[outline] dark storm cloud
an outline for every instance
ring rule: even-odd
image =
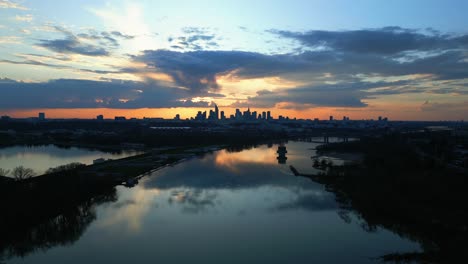
[[[64,34],[65,38],[61,39],[49,40],[42,39],[37,45],[48,49],[55,52],[67,54],[79,54],[89,56],[110,56],[110,49],[117,48],[119,45],[119,39],[131,39],[135,37],[127,35],[117,31],[107,32],[104,31],[98,32],[91,30],[87,33],[80,33],[76,35],[72,32],[66,29],[59,27],[54,27],[55,30]],[[83,40],[89,40],[92,43],[88,43]]]
[[[48,40],[41,40],[38,45],[48,49],[55,52],[69,54],[77,54],[89,56],[107,56],[111,53],[102,47],[94,45],[82,43],[79,39],[73,36],[70,36],[64,39]]]
[[[258,53],[235,51],[211,51],[181,52],[162,50],[154,51],[145,51],[140,55],[132,58],[137,61],[146,63],[148,67],[172,76],[178,85],[189,89],[195,94],[201,91],[214,90],[220,88],[215,77],[220,74],[225,74],[235,70],[235,75],[241,78],[257,78],[273,76],[280,76],[288,79],[301,78],[308,79],[321,77],[325,74],[331,74],[334,81],[346,81],[350,87],[359,86],[354,75],[377,75],[382,77],[418,74],[432,74],[434,79],[444,80],[468,78],[468,63],[462,61],[464,54],[460,51],[450,51],[430,57],[426,57],[403,63],[387,58],[370,54],[364,54],[358,55],[354,53],[337,54],[331,51],[310,51],[299,54],[267,55]],[[362,88],[366,88],[365,83]]]
[[[386,28],[348,31],[328,31],[316,30],[304,32],[296,32],[277,30],[269,31],[283,37],[297,40],[306,46],[315,47],[326,47],[338,51],[362,53],[371,53],[389,55],[406,51],[413,50],[428,51],[426,50],[444,49],[467,48],[467,39],[468,35],[460,36],[453,36],[441,33],[431,30],[429,35],[413,30],[396,27],[384,27]]]
[[[105,74],[120,73],[119,71],[97,70],[88,69],[80,68],[76,68],[64,65],[52,64],[30,59],[27,60],[18,61],[6,60],[0,60],[0,63],[14,64],[21,65],[27,65],[40,66],[58,69],[68,69],[76,71],[93,73],[100,74]],[[53,57],[43,56],[42,57],[53,59],[57,59]],[[58,57],[57,60],[61,60]],[[65,61],[69,61],[67,60],[65,59]]]
[[[164,50],[147,50],[131,59],[146,64],[148,69],[168,74],[175,80],[176,84],[189,90],[194,94],[210,91],[215,91],[220,88],[216,76],[227,74],[241,79],[270,77],[274,76],[305,83],[294,89],[277,89],[274,95],[260,95],[238,104],[258,104],[271,107],[276,103],[287,102],[298,105],[343,106],[363,107],[367,105],[362,100],[377,95],[423,92],[422,84],[432,81],[447,81],[468,78],[468,35],[456,35],[443,34],[431,29],[413,30],[396,27],[389,27],[380,29],[348,31],[310,31],[302,33],[274,30],[275,34],[300,41],[304,48],[322,47],[318,49],[304,49],[298,53],[269,55],[255,52],[233,51],[200,51],[183,52]],[[405,76],[414,75],[414,83],[368,83],[367,77],[379,78]],[[378,92],[366,93],[369,89],[385,88],[385,84],[391,86]],[[331,81],[339,85],[326,85],[326,81]],[[174,45],[174,48],[184,49],[184,45]],[[413,84],[419,88],[408,87]]]
[[[196,90],[210,88],[219,88],[215,78],[217,74],[221,74],[236,70],[235,74],[241,78],[257,78],[273,76],[284,76],[304,74],[314,77],[327,73],[333,74],[335,78],[344,76],[348,77],[359,74],[365,75],[396,76],[416,74],[432,74],[441,79],[468,78],[468,62],[464,61],[465,55],[463,51],[445,51],[438,54],[420,58],[407,62],[400,62],[396,60],[372,54],[339,53],[331,51],[309,51],[298,54],[267,55],[253,52],[233,51],[206,51],[182,52],[163,50],[148,50],[132,58],[137,61],[143,62],[154,69],[168,74],[175,78],[181,86],[192,87]],[[202,79],[206,80],[200,83]]]
[[[366,107],[366,100],[378,96],[409,93],[466,94],[466,80],[468,76],[468,35],[448,35],[429,29],[413,30],[396,27],[388,27],[380,29],[347,31],[311,31],[305,32],[271,31],[283,38],[297,40],[302,44],[300,52],[285,54],[263,54],[258,52],[205,50],[212,41],[215,46],[216,35],[203,28],[187,28],[182,31],[186,36],[168,38],[173,50],[147,50],[129,57],[132,61],[144,63],[144,67],[130,67],[108,71],[85,69],[76,70],[101,74],[116,73],[144,74],[149,73],[164,73],[172,77],[175,86],[183,89],[170,88],[150,81],[124,84],[100,82],[86,84],[75,82],[69,87],[61,81],[54,81],[38,84],[15,84],[19,87],[26,87],[53,107],[98,107],[102,105],[93,99],[110,97],[105,102],[107,107],[123,107],[127,108],[148,107],[189,106],[206,105],[205,101],[197,104],[189,100],[184,104],[180,99],[221,96],[218,76],[227,74],[235,79],[276,77],[300,83],[297,87],[276,89],[272,91],[262,91],[247,100],[236,102],[234,106],[249,105],[259,107],[303,108],[313,106]],[[42,40],[39,45],[53,51],[68,54],[79,54],[91,56],[108,56],[120,40],[134,38],[118,32],[100,32],[90,31],[78,35],[57,26],[56,30],[66,35],[64,39]],[[57,68],[66,66],[45,63],[36,58],[22,61],[3,60],[2,63],[26,64]],[[30,108],[17,97],[6,100],[1,97],[2,107],[17,105]],[[407,76],[408,81],[390,82],[383,78]],[[434,87],[433,81],[447,82],[446,86]],[[95,87],[85,88],[81,98],[77,85]],[[460,81],[456,87],[446,87],[456,80]],[[143,94],[131,92],[137,85]],[[68,95],[75,95],[81,100],[67,99]],[[117,99],[132,99],[125,104]],[[33,106],[40,103],[30,99]],[[193,51],[186,52],[178,51],[188,49]]]
[[[381,95],[381,92],[370,92],[367,90],[384,87],[398,87],[409,83],[409,81],[400,81],[396,82],[378,82],[372,83],[361,82],[330,85],[308,86],[303,86],[290,89],[280,89],[273,91],[268,91],[262,90],[257,92],[257,96],[249,98],[247,101],[242,103],[238,102],[232,105],[234,107],[245,107],[249,105],[254,105],[267,108],[277,106],[281,108],[300,108],[316,106],[349,107],[364,107],[368,105],[361,100],[372,98],[370,96]],[[277,103],[287,103],[283,107]],[[404,93],[402,91],[393,93]]]
[[[0,60],[0,64],[1,63],[13,64],[26,65],[43,66],[53,68],[64,69],[69,67],[62,66],[53,64],[45,63],[39,61],[33,60],[16,61],[8,60]]]
[[[239,74],[243,77],[261,77],[274,75],[278,73],[304,69],[304,64],[300,61],[292,61],[295,59],[288,55],[271,56],[253,52],[231,51],[206,51],[180,52],[165,50],[147,50],[141,54],[132,58],[136,61],[146,63],[149,68],[153,68],[157,71],[163,72],[171,76],[178,85],[190,89],[194,94],[211,89],[215,90],[219,88],[216,78],[217,74],[227,73],[233,70],[239,70]]]
[[[384,76],[396,76],[414,74],[430,74],[439,79],[459,79],[468,78],[467,64],[468,35],[456,35],[442,34],[431,29],[426,29],[427,34],[419,30],[414,30],[397,27],[388,27],[379,29],[347,31],[311,31],[305,32],[277,31],[270,31],[283,37],[298,40],[306,47],[313,48],[325,48],[325,51],[307,52],[301,54],[313,57],[322,54],[322,58],[313,59],[319,61],[323,69],[335,74],[378,74]]]
[[[149,82],[145,83],[139,82],[115,80],[111,81],[96,81],[64,79],[40,83],[27,83],[12,81],[0,81],[0,105],[2,109],[61,108],[94,108],[98,107],[115,108],[135,108],[184,107],[204,107],[208,106],[208,102],[193,102],[189,100],[185,102],[179,101],[187,96],[182,90],[163,86]]]

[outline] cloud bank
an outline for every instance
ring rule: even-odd
[[[1,79],[0,84],[0,106],[4,109],[16,109],[21,108],[25,109],[44,108],[118,108],[123,109],[146,108],[181,107],[204,107],[209,106],[207,102],[193,102],[189,99],[183,100],[186,95],[184,91],[177,89],[160,85],[154,82],[141,82],[114,80],[110,81],[96,81],[65,79],[54,80],[42,83],[27,83],[6,79]]]
[[[70,31],[60,27],[55,27],[55,30],[64,34],[66,38],[60,39],[46,40],[42,39],[37,45],[47,49],[51,51],[63,54],[76,54],[88,56],[108,56],[111,54],[110,50],[118,47],[120,39],[128,40],[134,38],[134,36],[126,35],[117,31],[107,32],[103,31],[101,32],[91,31],[88,33],[81,33],[76,35]]]
[[[289,108],[301,109],[320,106],[339,107],[367,107],[369,99],[398,94],[414,94],[467,96],[468,77],[468,35],[445,34],[431,29],[415,30],[396,27],[343,31],[323,31],[317,30],[302,32],[275,30],[267,31],[279,38],[298,42],[302,46],[299,51],[282,54],[265,54],[257,52],[220,50],[205,50],[195,47],[199,41],[211,42],[216,37],[205,30],[197,28],[186,28],[184,32],[189,35],[168,40],[184,47],[191,47],[191,51],[166,50],[162,49],[146,50],[134,55],[129,55],[129,65],[110,71],[88,71],[101,74],[166,74],[171,80],[164,83],[145,78],[142,82],[115,81],[111,82],[101,82],[70,80],[58,80],[35,84],[19,83],[0,84],[0,88],[7,96],[1,99],[3,108],[60,107],[99,107],[122,108],[155,107],[172,107],[196,105],[190,100],[197,97],[224,97],[219,77],[228,75],[237,80],[274,77],[297,83],[295,87],[280,87],[272,90],[259,89],[254,96],[240,100],[233,100],[233,107],[245,106]],[[77,54],[89,56],[110,56],[121,40],[134,38],[116,31],[106,32],[90,31],[86,33],[76,34],[61,28],[55,28],[66,36],[62,39],[42,40],[37,45],[59,54]],[[46,67],[55,67],[30,60],[21,62],[2,59],[3,63],[40,65]],[[34,94],[29,101],[20,98]]]

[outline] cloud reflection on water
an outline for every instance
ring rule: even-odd
[[[261,146],[256,148],[235,152],[223,150],[207,155],[200,159],[194,159],[155,172],[149,177],[144,178],[136,188],[129,192],[123,191],[121,201],[108,210],[106,220],[101,223],[101,227],[113,227],[118,226],[132,233],[136,233],[144,229],[142,221],[151,213],[153,207],[158,206],[158,212],[174,209],[179,212],[191,214],[206,214],[219,210],[256,211],[260,210],[268,214],[294,210],[317,211],[335,210],[337,206],[333,195],[324,191],[323,187],[307,179],[293,176],[287,166],[278,164],[277,159],[276,147]],[[304,167],[311,161],[308,157],[310,146],[306,143],[290,143],[287,148],[291,158],[287,161]]]
[[[121,230],[125,230],[131,233],[138,233],[142,228],[142,219],[146,216],[153,206],[156,197],[160,195],[160,191],[157,189],[151,189],[151,190],[140,188],[135,188],[135,190],[130,193],[130,197],[128,197],[122,202],[114,204],[111,206],[110,210],[106,210],[107,217],[103,218],[105,220],[100,223],[100,227],[112,227],[119,226]]]
[[[276,155],[277,156],[275,149],[269,148],[260,147],[247,150],[240,152],[228,152],[225,150],[220,151],[215,154],[215,165],[219,167],[224,167],[234,172],[239,173],[239,166],[246,163],[263,164],[268,164],[272,165],[277,163]]]
[[[199,160],[193,160],[156,172],[149,178],[142,182],[143,188],[170,192],[169,204],[179,203],[184,205],[184,210],[192,206],[194,208],[185,211],[198,212],[208,207],[215,207],[214,198],[221,202],[230,193],[241,191],[263,193],[278,193],[279,188],[292,195],[279,195],[283,200],[270,204],[266,210],[273,208],[280,210],[290,209],[313,210],[321,210],[336,209],[336,204],[333,195],[324,191],[323,186],[301,177],[295,177],[289,170],[288,165],[279,165],[277,159],[276,146],[268,148],[266,145],[237,152],[231,152],[223,150],[205,156]],[[312,152],[310,143],[298,142],[291,142],[287,145],[289,158],[288,163],[304,167],[311,167],[311,161],[309,156]]]

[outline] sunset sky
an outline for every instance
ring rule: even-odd
[[[100,113],[111,119],[116,115],[131,117],[156,117],[173,118],[177,112],[184,118],[194,116],[198,110],[207,110],[214,101],[229,115],[237,108],[250,108],[259,111],[270,110],[275,118],[280,114],[300,118],[327,118],[330,114],[340,118],[345,115],[355,119],[368,119],[386,116],[393,120],[468,120],[468,1],[418,1],[340,1],[336,0],[316,1],[251,1],[106,1],[84,0],[65,1],[51,0],[0,0],[0,114],[15,117],[36,116],[40,111],[53,118],[93,118]]]

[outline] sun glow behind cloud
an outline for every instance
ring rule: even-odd
[[[106,28],[110,30],[115,30],[117,29],[122,32],[129,35],[135,36],[135,38],[122,46],[122,52],[129,53],[135,53],[147,49],[154,49],[161,45],[155,39],[156,34],[145,21],[145,13],[142,6],[140,4],[133,2],[127,2],[121,9],[120,6],[109,3],[107,3],[105,7],[101,9],[93,8],[89,8],[90,11],[101,18]]]

